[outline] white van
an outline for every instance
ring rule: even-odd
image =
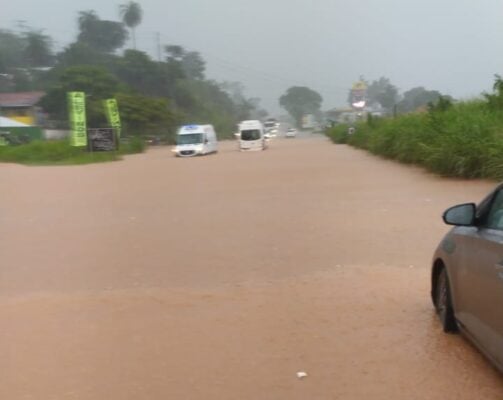
[[[218,149],[216,134],[212,125],[187,125],[180,127],[180,128],[177,134],[176,142],[176,146],[173,150],[176,156],[187,157],[212,153],[216,153]]]
[[[240,141],[240,151],[257,150],[263,150],[267,147],[265,138],[265,134],[263,125],[260,121],[256,120],[250,120],[246,121],[242,121],[239,125]]]

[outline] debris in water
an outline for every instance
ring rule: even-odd
[[[297,372],[297,375],[296,373],[298,379],[300,379],[304,378],[308,376],[306,372],[300,371],[301,372]]]

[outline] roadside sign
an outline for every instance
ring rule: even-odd
[[[95,129],[88,129],[88,138],[89,146],[88,144],[89,151],[113,151],[117,150],[117,138],[113,128],[99,128]]]
[[[87,146],[86,116],[85,97],[85,93],[81,92],[68,92],[68,102],[69,116],[71,128],[71,145],[74,146],[83,147]]]
[[[116,99],[108,99],[104,101],[105,108],[107,119],[109,124],[115,131],[119,139],[121,135],[121,124],[119,111],[118,106]]]

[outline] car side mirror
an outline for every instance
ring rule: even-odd
[[[474,226],[475,222],[476,210],[476,205],[473,203],[467,203],[454,206],[446,210],[443,215],[443,220],[446,224],[450,225],[461,226]]]

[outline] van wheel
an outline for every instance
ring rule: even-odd
[[[437,315],[438,315],[442,325],[443,331],[447,333],[454,333],[458,331],[458,327],[456,322],[452,305],[450,286],[448,276],[445,268],[442,268],[437,278],[435,290],[435,307]]]

